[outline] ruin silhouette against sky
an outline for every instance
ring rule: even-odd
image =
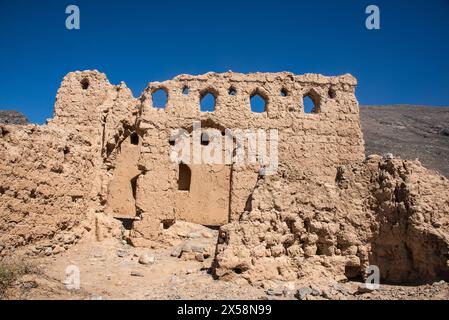
[[[52,115],[55,94],[64,74],[75,70],[96,69],[106,73],[113,84],[124,80],[137,96],[150,81],[163,81],[181,73],[198,74],[210,71],[263,72],[290,71],[297,74],[310,73],[321,73],[325,75],[353,74],[360,81],[356,93],[361,104],[389,104],[404,103],[428,105],[449,105],[449,24],[449,0],[419,1],[233,1],[113,1],[73,1],[81,10],[81,30],[69,30],[65,29],[65,8],[69,3],[61,1],[42,1],[0,0],[0,108],[21,110],[33,122],[42,123]],[[379,5],[381,15],[381,30],[367,30],[365,26],[365,8],[371,4]]]

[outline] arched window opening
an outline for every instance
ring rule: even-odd
[[[266,105],[267,103],[265,98],[259,94],[257,93],[256,93],[251,96],[250,101],[251,107],[251,111],[254,112],[261,113],[266,111]]]
[[[303,97],[304,112],[308,114],[315,114],[320,112],[320,100],[319,95],[312,91],[308,93]]]
[[[152,93],[152,97],[153,105],[154,108],[165,108],[167,103],[168,97],[167,93],[164,89],[160,88],[162,89],[158,89]]]
[[[203,95],[202,94],[200,101],[200,111],[203,112],[213,112],[215,109],[215,96],[211,93],[207,93]]]
[[[183,95],[188,95],[189,93],[189,87],[188,86],[184,86],[182,90]]]

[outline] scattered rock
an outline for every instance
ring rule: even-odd
[[[131,271],[131,276],[140,277],[144,277],[144,274],[138,271]]]
[[[311,295],[316,296],[320,296],[322,295],[322,291],[317,287],[315,285],[311,285],[310,287],[311,291]]]
[[[117,256],[121,258],[122,258],[128,255],[128,253],[124,250],[121,249],[117,250]]]
[[[204,262],[204,255],[202,253],[198,253],[195,255],[195,259],[200,262]]]
[[[63,239],[63,243],[69,245],[67,244],[71,244],[74,243],[75,239],[75,236],[72,234],[64,234]]]
[[[286,288],[285,287],[282,291],[282,292],[284,296],[288,296],[292,294],[292,291]]]
[[[330,290],[323,290],[322,295],[323,298],[328,299],[332,299],[332,295]]]
[[[197,253],[193,252],[183,252],[180,258],[185,261],[192,260],[196,260],[196,257]]]
[[[186,272],[187,275],[195,273],[197,271],[194,269],[187,269]]]
[[[197,240],[186,240],[181,245],[177,246],[172,249],[171,256],[181,258],[184,260],[196,260],[203,263],[204,260],[209,258],[214,250],[214,244],[210,241],[206,242]]]
[[[308,295],[312,293],[312,289],[309,287],[303,287],[299,289],[298,289],[295,294],[294,296],[299,300],[304,300],[307,296]]]
[[[54,254],[58,254],[64,251],[64,248],[59,245],[57,245],[53,248],[52,253]]]
[[[389,160],[393,159],[394,157],[395,156],[391,153],[385,153],[383,156],[384,159]]]
[[[172,251],[170,255],[173,257],[180,257],[180,256],[182,252],[181,247],[175,247]]]
[[[177,239],[184,238],[189,238],[193,239],[202,238],[212,238],[214,233],[218,232],[199,224],[177,220],[167,229],[164,230],[164,236],[167,238]]]
[[[149,253],[144,253],[139,257],[139,261],[137,261],[141,264],[147,265],[150,264],[154,264],[156,261],[156,259],[154,255]]]
[[[370,293],[374,291],[375,289],[371,286],[367,286],[367,284],[363,283],[364,284],[360,284],[357,289],[357,293],[360,294]]]
[[[348,289],[347,289],[342,285],[338,283],[334,283],[336,284],[332,284],[331,287],[335,289],[338,292],[344,295],[348,295],[350,294]]]
[[[287,282],[283,284],[284,289],[291,291],[294,291],[296,287],[294,282]]]
[[[33,281],[28,281],[21,283],[21,286],[22,290],[26,291],[32,289],[36,288],[38,287],[38,283],[36,281],[32,280]]]
[[[279,296],[283,295],[283,290],[278,288],[279,289],[273,289],[271,288],[266,291],[266,293],[267,295],[272,296]]]

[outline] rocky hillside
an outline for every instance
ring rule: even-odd
[[[28,121],[26,117],[21,113],[17,111],[13,110],[0,110],[0,124],[14,124],[23,125],[28,123]]]
[[[449,178],[449,107],[437,107],[402,105],[388,105],[386,106],[361,106],[361,123],[364,136],[367,155],[372,154],[378,154],[391,153],[399,156],[404,159],[414,159],[418,158],[425,167],[434,169]]]

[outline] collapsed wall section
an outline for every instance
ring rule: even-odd
[[[71,72],[65,76],[58,91],[55,105],[54,118],[49,120],[47,125],[39,126],[2,126],[0,130],[0,194],[1,218],[0,254],[5,255],[15,248],[36,242],[30,253],[41,254],[50,254],[59,252],[75,242],[87,231],[103,229],[100,233],[109,232],[116,227],[103,215],[109,184],[115,168],[105,160],[114,158],[114,146],[127,131],[135,129],[135,120],[139,110],[139,104],[124,84],[115,87],[109,83],[105,75],[96,71]]]
[[[334,183],[321,183],[307,179],[295,182],[276,177],[261,180],[253,192],[253,209],[243,214],[240,220],[221,227],[215,262],[215,275],[221,279],[243,278],[252,283],[276,280],[305,282],[361,280],[367,276],[367,266],[372,265],[379,267],[381,283],[421,283],[449,279],[449,181],[444,177],[425,169],[417,162],[394,159],[383,159],[378,156],[372,156],[362,163],[339,167]]]

